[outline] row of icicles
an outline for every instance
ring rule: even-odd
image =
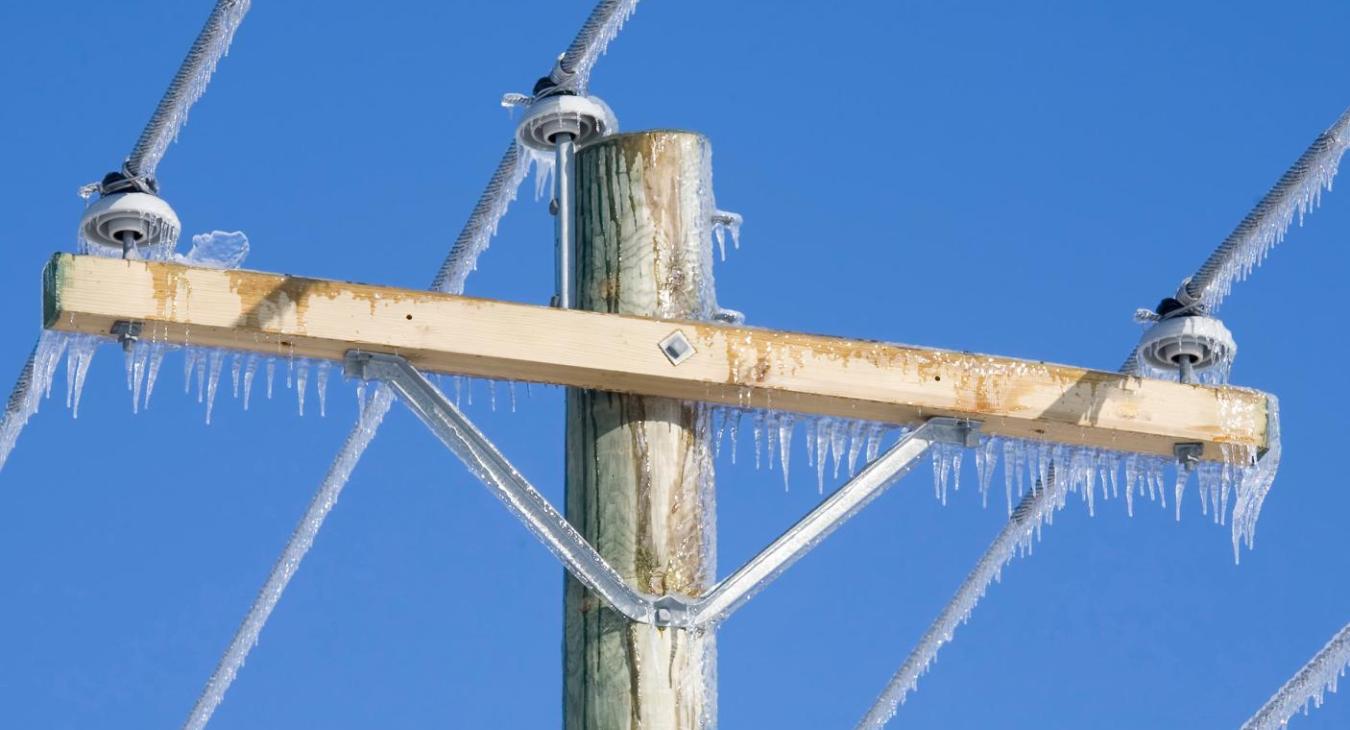
[[[1005,506],[1008,513],[1032,485],[1045,483],[1051,463],[1069,474],[1089,512],[1094,514],[1097,498],[1123,498],[1129,515],[1133,515],[1135,496],[1145,496],[1166,508],[1171,490],[1176,519],[1180,519],[1184,491],[1195,472],[1201,511],[1223,525],[1234,494],[1253,469],[1255,453],[1229,453],[1225,462],[1204,462],[1193,468],[1179,468],[1173,459],[1030,440],[983,437],[973,450],[940,443],[930,450],[935,498],[945,505],[951,492],[960,490],[963,466],[973,460],[980,502],[987,506],[996,467],[1003,460]],[[883,445],[905,436],[909,428],[877,422],[710,405],[717,455],[726,445],[730,462],[736,464],[744,422],[749,421],[754,443],[752,450],[755,468],[781,469],[785,490],[790,486],[791,461],[797,432],[803,432],[807,465],[814,468],[817,489],[823,495],[827,482],[856,474],[859,466],[877,458]],[[333,364],[325,360],[270,356],[212,348],[182,347],[144,340],[134,343],[125,353],[126,382],[134,413],[149,406],[166,354],[179,349],[183,352],[184,390],[204,405],[206,422],[210,424],[221,381],[228,371],[231,396],[247,411],[259,375],[267,398],[272,399],[278,378],[296,394],[297,410],[303,416],[311,381],[314,385],[320,415],[326,415],[328,386]],[[66,355],[67,405],[78,418],[81,392],[96,349],[108,338],[48,331],[39,345],[33,389],[49,396],[60,357]],[[443,375],[437,379],[455,403],[472,405],[476,379]],[[506,387],[512,412],[517,408],[517,383],[486,380],[489,407],[496,411],[499,385]],[[367,388],[359,381],[356,386],[358,407],[364,408]]]

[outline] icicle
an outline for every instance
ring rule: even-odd
[[[935,496],[943,506],[947,506],[948,488],[951,483],[951,476],[954,469],[959,470],[962,452],[959,446],[946,443],[940,443],[930,449],[932,464],[934,472],[934,484]]]
[[[1181,522],[1181,514],[1182,496],[1190,474],[1190,468],[1180,463],[1176,463],[1175,500],[1175,521]]]
[[[818,482],[818,493],[823,494],[827,456],[830,445],[830,439],[831,419],[820,419],[815,425],[814,456]]]
[[[67,347],[67,405],[71,409],[73,418],[78,418],[79,405],[86,377],[95,352],[100,343],[99,338],[86,335],[72,336]]]
[[[801,434],[806,438],[806,466],[816,466],[816,432],[820,430],[820,419],[813,416],[801,420],[806,424],[805,433]]]
[[[147,410],[150,405],[150,401],[158,376],[161,365],[168,348],[164,344],[152,344],[144,393],[144,406]]]
[[[320,408],[320,413],[321,417],[326,416],[326,390],[329,374],[330,364],[327,360],[319,361],[317,366],[316,385]],[[513,412],[514,410],[514,396],[513,398]]]
[[[965,458],[966,452],[959,446],[953,446],[951,450],[952,472],[952,491],[957,492],[961,491],[961,460]]]
[[[1015,452],[1018,446],[1015,441],[1007,441],[1003,442],[1004,460],[1005,489],[1007,504],[1007,510],[1010,517],[1013,513],[1013,507],[1012,502],[1014,474],[1020,474],[1017,464],[1016,456]]]
[[[206,423],[210,425],[214,401],[217,390],[224,358],[224,353],[220,350],[212,350],[209,355],[209,365],[210,369],[206,391]]]
[[[140,398],[147,367],[147,359],[152,345],[139,341],[133,344],[130,350],[125,352],[125,359],[128,389],[131,393],[133,414],[138,413],[140,408]]]
[[[764,413],[761,411],[755,411],[752,420],[754,442],[755,470],[761,469],[761,453],[763,448],[764,430]]]
[[[232,355],[231,370],[231,374],[232,394],[233,398],[238,399],[240,395],[240,379],[242,367],[242,358],[240,354],[236,353]]]
[[[850,425],[848,439],[849,439],[848,460],[848,473],[851,479],[856,473],[856,467],[864,442],[863,432],[865,427],[865,422],[858,420],[853,420]]]
[[[257,370],[258,360],[256,355],[250,354],[247,359],[244,370],[243,381],[243,408],[246,412],[249,408],[252,385]]]
[[[767,461],[767,468],[771,471],[774,469],[778,451],[777,447],[778,433],[778,424],[780,415],[786,415],[775,412],[769,412],[765,417],[765,434]]]
[[[1094,453],[1086,449],[1076,449],[1074,460],[1078,463],[1076,467],[1076,481],[1081,479],[1090,516],[1095,516],[1095,488],[1097,468],[1096,459]]]
[[[784,414],[778,421],[778,439],[785,492],[789,489],[789,474],[792,442],[795,425],[794,417],[790,414]]]
[[[205,353],[200,353],[195,362],[195,366],[197,387],[197,400],[199,404],[203,402],[205,390],[205,381],[207,362],[207,357]]]
[[[993,475],[998,462],[998,453],[1001,446],[999,438],[985,438],[977,449],[976,456],[977,478],[981,495],[982,506],[987,508],[988,494],[992,483]]]
[[[273,394],[273,387],[276,363],[275,358],[269,358],[266,364],[266,398],[271,401]]]
[[[871,423],[868,427],[867,435],[866,456],[866,461],[869,463],[873,461],[878,457],[882,435],[884,428],[881,424]]]
[[[831,458],[833,462],[833,477],[838,480],[845,455],[847,443],[847,431],[845,425],[836,419],[829,419],[829,434],[831,450]]]
[[[742,413],[739,409],[733,409],[729,415],[730,421],[730,431],[729,435],[730,441],[730,455],[731,463],[735,466],[737,457],[739,425]]]
[[[185,348],[184,363],[184,394],[190,394],[193,375],[196,369],[196,364],[198,359],[204,355],[195,347],[189,346]]]
[[[309,360],[301,359],[297,365],[293,361],[292,368],[295,374],[295,387],[297,395],[298,411],[300,416],[304,416],[304,405],[306,393],[306,388],[309,372]]]
[[[727,425],[728,414],[725,409],[715,407],[712,411],[712,415],[714,423],[714,435],[713,442],[714,452],[713,454],[714,458],[720,458],[722,451],[722,445]]]

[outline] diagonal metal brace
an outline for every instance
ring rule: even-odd
[[[976,421],[935,417],[908,434],[747,563],[699,598],[676,595],[654,596],[634,590],[572,525],[518,472],[475,425],[406,359],[395,355],[349,351],[344,361],[347,376],[389,383],[405,403],[478,478],[554,553],[570,573],[632,622],[696,629],[718,624],[906,474],[931,445],[944,442],[967,446],[975,444],[979,425]]]
[[[701,626],[720,622],[741,606],[840,526],[862,510],[903,477],[932,445],[943,442],[972,447],[976,442],[979,423],[951,418],[932,418],[904,437],[739,569],[720,582],[692,606],[691,623]]]
[[[634,591],[574,527],[510,463],[475,425],[429,381],[403,357],[351,351],[345,357],[345,373],[350,377],[387,382],[401,397],[403,401],[496,497],[544,543],[575,577],[631,621],[656,624],[657,610],[654,597]]]

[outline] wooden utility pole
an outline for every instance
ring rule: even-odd
[[[708,410],[696,402],[571,388],[567,400],[566,517],[634,588],[650,594],[701,594],[715,578],[714,488]],[[705,319],[714,309],[709,231],[712,215],[710,146],[704,137],[688,132],[656,131],[611,136],[578,151],[576,158],[576,304],[583,310],[674,319]],[[564,724],[568,730],[611,730],[629,728],[687,730],[715,723],[715,653],[712,633],[657,627],[627,621],[569,575],[565,581]]]

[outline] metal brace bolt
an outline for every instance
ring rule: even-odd
[[[1191,469],[1197,466],[1203,454],[1204,447],[1203,443],[1179,443],[1174,446],[1174,456],[1178,463],[1187,469]]]
[[[110,330],[110,333],[116,336],[124,351],[130,351],[141,335],[143,328],[143,322],[134,322],[123,320],[115,321]]]

